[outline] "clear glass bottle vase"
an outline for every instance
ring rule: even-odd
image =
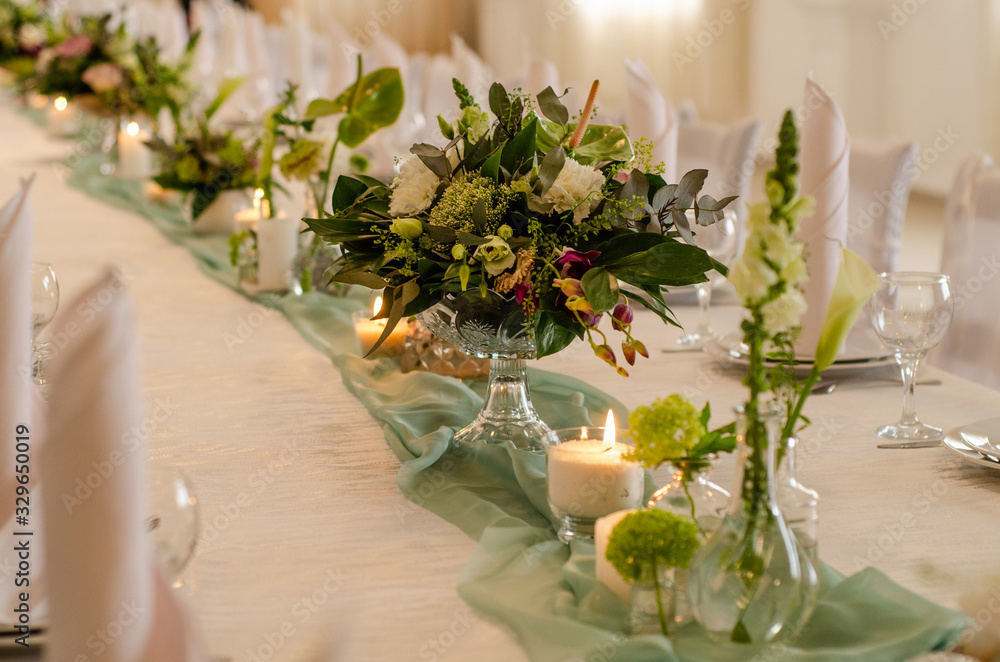
[[[671,461],[674,472],[670,482],[653,493],[646,506],[650,508],[658,508],[694,520],[698,527],[699,540],[703,543],[712,532],[718,527],[726,513],[730,497],[729,492],[709,480],[708,475],[712,468],[713,456],[695,459],[682,458]],[[688,569],[675,568],[671,578],[676,588],[673,592],[673,622],[679,626],[690,622],[694,617],[687,596]]]
[[[772,641],[791,629],[792,621],[805,622],[815,603],[816,573],[782,516],[778,496],[777,469],[780,411],[772,407],[761,407],[760,411],[737,409],[738,458],[734,492],[722,523],[700,548],[692,561],[688,578],[688,595],[695,617],[713,640],[761,645]]]
[[[799,598],[787,622],[787,626],[780,636],[784,641],[797,636],[814,608],[818,581],[818,509],[819,497],[817,493],[800,482],[797,475],[798,461],[797,452],[799,440],[794,436],[781,440],[781,458],[779,462],[777,482],[778,499],[782,514],[795,540],[804,575],[812,574],[802,584]]]

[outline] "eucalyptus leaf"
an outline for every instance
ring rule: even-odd
[[[485,199],[479,197],[473,207],[472,214],[472,218],[475,230],[481,234],[485,233],[488,221]]]
[[[564,167],[566,160],[566,154],[563,148],[557,147],[548,152],[543,159],[539,167],[537,188],[538,186],[538,196],[543,196],[549,190]]]
[[[554,90],[549,86],[537,95],[537,99],[540,111],[550,120],[559,124],[564,125],[569,121],[569,112],[559,99]]]
[[[441,178],[445,178],[449,176],[451,171],[449,162],[444,151],[437,147],[424,143],[413,144],[410,151],[419,158],[424,165],[436,175]]]
[[[676,193],[677,197],[677,206],[686,209],[691,207],[698,193],[701,189],[708,175],[708,171],[704,169],[696,169],[688,172],[683,176],[680,182]]]

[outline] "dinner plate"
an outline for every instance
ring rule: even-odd
[[[969,447],[985,456],[993,458],[1000,462],[1000,447],[996,444],[1000,443],[1000,418],[994,418],[975,422],[959,429],[960,439]]]
[[[991,423],[995,425],[1000,423],[1000,419],[990,419],[959,427],[950,431],[944,436],[942,443],[944,447],[964,459],[973,463],[995,469],[1000,469],[1000,460],[982,453],[969,445],[964,438],[964,432],[969,429],[974,430],[983,423]]]
[[[877,347],[866,338],[856,339],[849,338],[845,348],[826,371],[874,368],[895,365],[894,355],[879,344]],[[749,362],[748,349],[742,342],[742,332],[734,332],[723,336],[710,339],[705,345],[705,351],[714,357],[746,366]],[[795,358],[794,365],[805,370],[810,369],[813,363],[813,355],[802,355]],[[778,362],[768,360],[767,365],[777,365]]]

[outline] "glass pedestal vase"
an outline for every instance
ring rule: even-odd
[[[543,453],[541,439],[551,431],[537,414],[532,404],[526,376],[525,359],[535,359],[535,344],[526,327],[524,312],[515,300],[489,290],[484,297],[476,290],[458,294],[446,294],[440,302],[418,315],[420,323],[438,337],[454,344],[472,356],[490,359],[490,374],[484,405],[473,422],[455,434],[454,444],[503,444],[510,441],[519,449]]]
[[[657,490],[648,501],[647,507],[661,509],[693,520],[698,527],[698,539],[703,543],[722,521],[731,497],[727,491],[709,480],[708,475],[712,467],[713,456],[699,459],[678,459],[671,462],[674,472],[671,482]],[[689,623],[694,617],[687,595],[688,568],[675,568],[673,572],[674,591],[673,622],[679,626]]]
[[[806,621],[815,603],[818,576],[782,516],[777,489],[777,458],[780,410],[767,408],[757,413],[737,409],[738,459],[734,493],[723,521],[697,552],[691,564],[688,580],[688,596],[696,618],[714,640],[761,645],[773,641],[793,628],[793,621]]]

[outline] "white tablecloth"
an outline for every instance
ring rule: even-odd
[[[203,532],[189,572],[189,597],[213,654],[244,660],[313,660],[331,638],[348,646],[344,660],[525,660],[525,655],[505,626],[478,617],[456,594],[456,581],[476,545],[456,528],[403,498],[396,485],[398,462],[384,444],[380,427],[345,388],[327,358],[309,346],[279,313],[271,313],[201,274],[188,251],[169,242],[142,218],[105,206],[64,185],[57,162],[73,145],[49,140],[7,103],[0,106],[0,198],[13,194],[19,177],[35,170],[36,258],[54,264],[65,303],[110,261],[122,265],[137,303],[144,364],[150,450],[154,465],[175,462],[184,468],[200,497]],[[846,574],[874,564],[906,587],[952,607],[964,586],[1000,561],[1000,473],[964,463],[942,448],[900,451],[876,450],[875,426],[898,418],[902,393],[896,387],[844,384],[831,394],[812,397],[806,412],[814,421],[802,440],[801,479],[821,493],[821,557]],[[636,326],[653,355],[633,369],[631,379],[619,378],[579,343],[540,366],[593,381],[631,407],[675,391],[701,402],[710,397],[719,420],[745,396],[738,376],[702,353],[661,354],[679,333],[640,313]],[[1000,414],[1000,394],[942,373],[943,385],[918,388],[919,413],[928,421],[949,428]],[[716,327],[735,329],[737,311],[719,309]],[[718,482],[729,489],[731,462],[723,460],[715,474]],[[680,320],[694,324],[694,310],[679,305]]]

